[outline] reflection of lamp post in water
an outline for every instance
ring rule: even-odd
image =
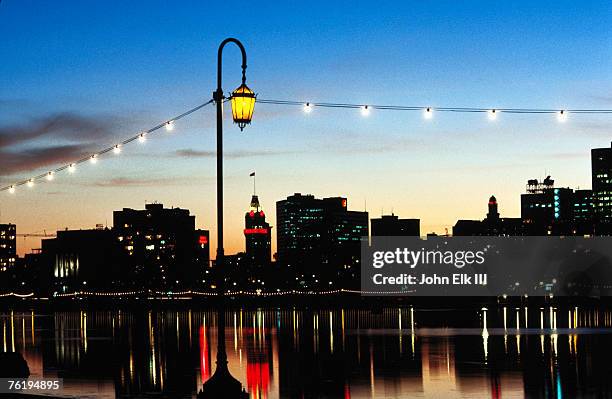
[[[240,48],[242,56],[242,84],[232,94],[231,99],[233,121],[242,129],[251,122],[255,101],[255,95],[246,85],[246,52],[241,42],[233,38],[228,38],[221,43],[218,50],[217,90],[212,94],[217,107],[217,226],[218,232],[217,236],[218,242],[216,261],[220,276],[218,284],[218,289],[220,293],[217,328],[218,333],[217,364],[215,372],[211,378],[203,384],[202,389],[198,395],[198,399],[213,398],[231,399],[236,398],[248,398],[248,394],[242,387],[241,383],[230,374],[227,364],[227,357],[225,345],[225,319],[224,296],[224,276],[223,217],[223,168],[222,146],[223,121],[222,104],[225,99],[222,88],[222,52],[225,45],[230,42],[234,43]]]

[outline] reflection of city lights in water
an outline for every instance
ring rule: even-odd
[[[148,322],[149,338],[150,354],[150,358],[149,365],[152,378],[153,386],[157,386],[157,372],[156,357],[155,340],[155,336],[154,328],[152,323],[152,319],[151,310],[148,313]]]
[[[33,347],[35,344],[35,324],[34,317],[34,313],[32,310],[31,315],[31,341]]]
[[[374,361],[373,348],[372,344],[370,344],[370,379],[371,397],[376,397],[375,380]]]
[[[488,359],[488,341],[489,335],[487,325],[487,308],[482,308],[483,316],[482,315],[483,321],[483,328],[482,333],[483,345],[484,359],[486,363]]]
[[[237,351],[238,349],[238,338],[237,333],[238,335],[237,322],[237,316],[236,312],[234,312],[233,317],[234,335],[233,333],[234,351]]]
[[[334,351],[334,346],[333,327],[333,315],[331,311],[329,311],[329,319],[330,343],[330,351],[333,355]]]
[[[208,357],[208,343],[205,331],[203,324],[199,330],[199,337],[200,359],[200,364],[201,380],[202,382],[207,381],[210,376],[210,365]]]
[[[520,329],[520,319],[519,308],[516,308],[516,328],[517,330]]]
[[[10,316],[11,334],[11,351],[14,352],[15,352],[15,342],[14,335],[15,337],[14,330],[14,315],[13,311],[11,311]]]
[[[22,346],[24,353],[26,348],[26,343],[25,326],[25,317],[22,316],[22,327],[21,325],[22,333]]]
[[[345,345],[345,312],[343,308],[341,311],[341,325],[342,343],[342,348],[344,351]]]
[[[577,342],[584,329],[577,330],[578,321],[603,326],[609,322],[609,312],[601,309],[599,315],[584,307],[579,316],[573,307],[553,307],[551,329],[527,330],[528,322],[537,328],[538,307],[532,307],[530,315],[522,305],[517,311],[517,331],[508,319],[508,333],[502,330],[502,306],[489,305],[473,313],[471,325],[479,328],[468,333],[455,333],[453,327],[432,327],[430,323],[439,323],[439,317],[424,310],[419,313],[419,346],[415,345],[416,323],[413,309],[393,307],[385,309],[382,314],[353,309],[317,310],[284,309],[271,311],[246,310],[239,317],[236,309],[226,340],[227,348],[235,347],[228,352],[230,372],[242,383],[253,398],[261,399],[281,397],[284,388],[298,397],[320,397],[328,392],[318,391],[322,386],[307,383],[309,375],[301,376],[299,371],[303,361],[310,367],[317,367],[323,379],[336,374],[339,366],[330,356],[354,366],[359,365],[360,375],[339,376],[322,389],[333,389],[333,397],[409,397],[417,386],[423,397],[440,397],[441,392],[469,392],[475,397],[506,397],[537,395],[535,390],[526,391],[525,376],[545,364],[545,373],[531,389],[547,388],[553,395],[570,392],[583,393],[572,378],[571,372],[591,383],[584,365],[587,352],[578,353]],[[113,376],[103,376],[100,382],[66,381],[74,389],[96,389],[102,384],[124,397],[131,397],[143,388],[162,396],[185,377],[181,361],[191,370],[192,383],[180,397],[193,395],[212,374],[215,337],[206,326],[206,319],[215,320],[214,311],[194,311],[192,316],[178,314],[180,348],[172,342],[177,331],[175,310],[150,313],[125,312],[120,323],[116,311],[58,312],[48,324],[28,311],[14,313],[13,335],[18,352],[25,346],[25,358],[37,375],[44,372],[42,357],[52,355],[50,361],[75,374],[95,361],[107,367],[100,359],[108,350],[125,349]],[[475,372],[482,383],[475,383],[464,377],[465,365],[457,359],[457,348],[474,343],[474,338],[482,340],[482,349],[471,345],[470,354],[476,356],[483,366]],[[593,330],[581,343],[583,348],[603,348],[611,342],[608,337]],[[11,351],[11,316],[7,311],[0,320],[3,339],[0,350]],[[402,343],[403,328],[411,328],[412,352],[397,350],[397,333]],[[541,324],[549,326],[550,309],[540,310]],[[187,345],[188,324],[192,322],[194,347]],[[387,360],[399,365],[399,374],[384,367]],[[302,334],[302,352],[298,352],[293,339]],[[51,325],[49,340],[40,338],[47,325]],[[423,371],[417,376],[400,374],[415,368]],[[296,370],[289,378],[282,374],[279,382],[279,370]],[[313,347],[313,336],[319,334],[318,348]],[[84,353],[85,336],[89,336],[88,353]],[[448,318],[449,324],[461,316],[454,315]],[[243,331],[239,321],[241,316],[246,322]],[[558,326],[555,322],[555,311],[561,319]],[[509,354],[504,355],[503,339]],[[40,360],[40,366],[36,366],[36,355]],[[117,341],[109,339],[114,332]],[[254,331],[250,331],[252,315]],[[563,331],[567,325],[574,330]],[[178,365],[166,368],[166,364]]]
[[[504,305],[503,310],[503,326],[504,330],[507,330],[507,309]]]
[[[555,333],[550,335],[552,349],[555,356],[556,358],[558,350],[557,344],[558,342],[558,335]]]
[[[252,363],[247,363],[247,390],[254,398],[265,398],[269,390],[270,380],[269,371],[269,366],[268,362],[256,362]]]

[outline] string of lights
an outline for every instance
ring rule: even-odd
[[[495,120],[500,113],[512,114],[551,114],[556,115],[558,122],[565,122],[569,114],[612,114],[612,109],[556,109],[534,108],[495,108],[461,107],[411,106],[349,103],[317,102],[310,102],[291,100],[259,99],[255,101],[262,104],[292,106],[301,106],[305,113],[311,113],[315,108],[354,109],[360,110],[361,116],[369,116],[372,110],[403,111],[414,112],[414,111],[422,112],[424,119],[432,119],[435,112],[470,113],[483,113],[487,115],[489,120]],[[38,180],[52,181],[57,173],[65,171],[74,174],[78,165],[87,162],[95,164],[101,156],[109,153],[120,154],[124,146],[133,142],[144,143],[149,135],[163,128],[169,131],[173,131],[175,122],[197,111],[214,102],[212,99],[183,113],[165,121],[147,130],[142,131],[111,146],[90,154],[87,156],[25,180],[22,180],[0,188],[0,192],[7,191],[13,195],[20,186],[33,187]],[[225,98],[224,102],[231,99]]]
[[[432,119],[435,112],[470,113],[483,113],[487,115],[489,120],[495,120],[500,113],[515,114],[551,114],[556,115],[559,122],[564,122],[567,118],[569,114],[612,114],[612,109],[553,109],[531,108],[490,108],[468,107],[452,107],[418,106],[384,105],[349,103],[313,102],[286,100],[262,99],[257,98],[256,102],[263,104],[297,106],[302,107],[305,113],[311,113],[314,108],[329,108],[358,109],[363,117],[368,116],[372,110],[405,111],[417,111],[422,112],[424,119]]]
[[[0,192],[7,191],[11,194],[15,193],[18,187],[23,186],[30,188],[34,187],[36,182],[45,180],[49,182],[54,180],[56,174],[66,171],[69,173],[75,173],[77,165],[87,162],[96,164],[101,156],[111,153],[118,156],[122,151],[123,147],[133,142],[144,143],[150,135],[164,128],[169,132],[174,130],[175,122],[188,116],[212,103],[213,99],[188,110],[182,113],[146,130],[141,131],[137,134],[120,141],[109,147],[104,148],[72,162],[61,166],[25,180],[22,180],[0,188]]]

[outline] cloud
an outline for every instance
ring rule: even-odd
[[[70,145],[52,146],[29,149],[17,152],[10,152],[0,151],[0,175],[7,176],[20,172],[29,171],[45,167],[51,165],[63,164],[75,159],[82,157],[88,147],[87,145],[74,144]]]
[[[65,112],[30,119],[20,124],[0,126],[0,175],[4,176],[45,167],[52,166],[82,157],[94,148],[92,143],[110,136],[113,131],[112,118],[97,116],[86,116],[75,113]],[[58,141],[67,143],[59,145],[53,143]]]
[[[60,113],[30,120],[20,125],[0,127],[0,150],[10,146],[26,142],[40,138],[47,137],[81,141],[96,139],[110,135],[112,128],[111,123],[107,121],[109,119],[102,117],[89,117],[80,115],[73,113]]]
[[[259,150],[238,150],[224,153],[224,157],[231,159],[248,158],[255,157],[276,156],[281,155],[294,154],[294,151],[281,151]],[[176,156],[187,158],[209,158],[216,157],[216,151],[204,150],[180,149],[173,154]]]

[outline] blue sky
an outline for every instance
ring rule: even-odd
[[[2,0],[0,10],[0,134],[20,134],[22,138],[0,148],[0,182],[7,183],[51,168],[60,162],[128,136],[208,99],[215,85],[216,51],[219,42],[230,35],[245,43],[249,57],[248,84],[263,98],[411,105],[454,106],[575,108],[612,108],[612,4],[608,2],[371,2],[235,2],[141,1],[123,2]],[[422,218],[423,232],[442,232],[459,218],[483,218],[489,194],[496,194],[503,216],[519,216],[519,196],[527,179],[551,174],[563,186],[590,187],[589,148],[610,145],[611,117],[576,115],[561,126],[551,117],[502,115],[492,124],[480,115],[436,115],[433,121],[424,121],[418,113],[374,112],[367,120],[350,110],[317,110],[306,117],[299,109],[258,104],[253,124],[242,133],[235,128],[226,128],[228,225],[230,251],[243,248],[241,214],[248,205],[250,193],[249,171],[257,170],[262,205],[272,216],[275,202],[294,192],[349,196],[349,207],[362,210],[365,202],[373,215],[393,210],[401,216]],[[192,209],[200,226],[214,229],[214,157],[183,157],[180,150],[214,150],[213,113],[211,107],[178,124],[175,132],[133,149],[126,149],[120,158],[105,160],[75,176],[0,200],[2,219],[16,222],[22,233],[60,227],[83,228],[110,221],[113,209],[142,206],[147,199]],[[239,84],[239,50],[227,47],[224,63],[224,88],[229,91]],[[31,138],[27,133],[59,115],[64,124]],[[38,243],[26,241],[21,253]],[[57,147],[71,152],[58,155]],[[41,154],[34,163],[32,154]]]

